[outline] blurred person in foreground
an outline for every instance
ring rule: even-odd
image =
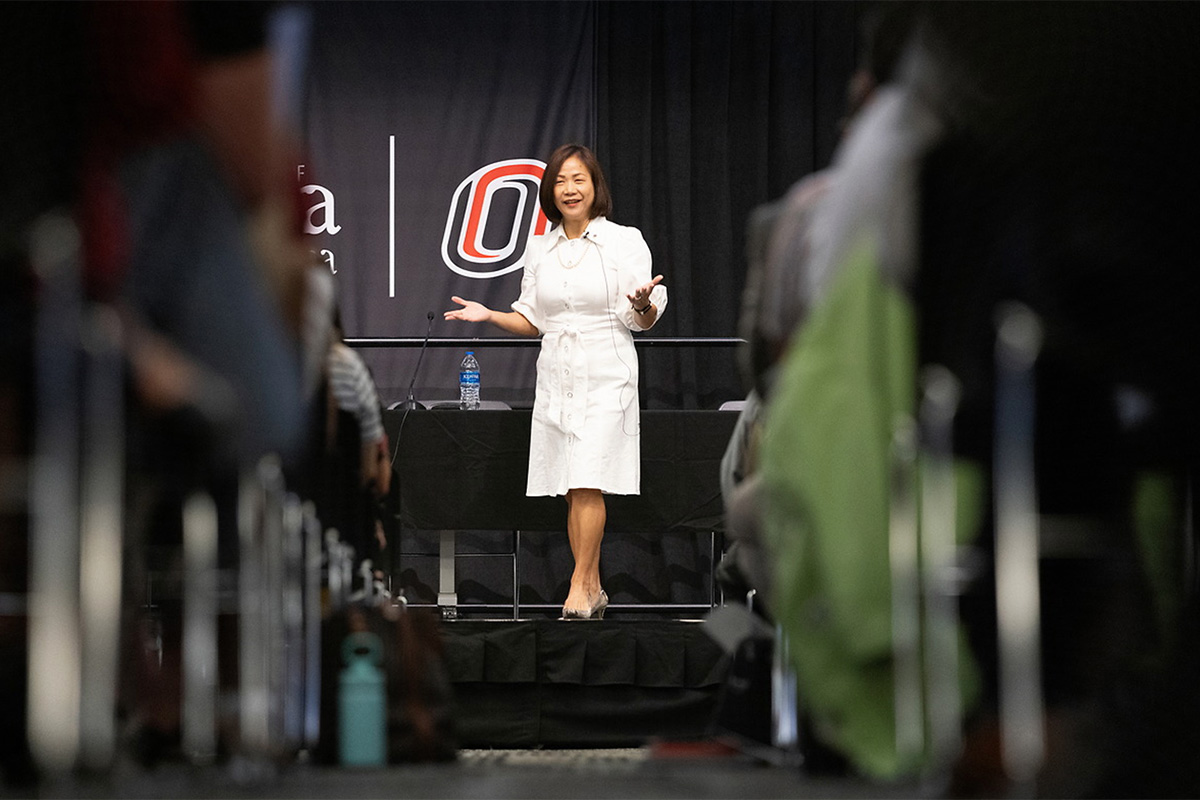
[[[760,456],[762,431],[773,385],[788,343],[814,301],[811,270],[814,246],[828,232],[816,224],[817,210],[837,182],[837,164],[832,164],[798,180],[781,199],[754,209],[748,223],[748,273],[739,318],[739,331],[746,344],[739,349],[739,369],[749,394],[721,463],[721,484],[731,541],[720,573],[734,595],[755,589],[755,603],[768,613],[772,603],[770,557],[762,550]],[[868,107],[879,88],[891,82],[909,35],[914,14],[912,3],[894,2],[870,5],[861,23],[863,46],[859,62],[846,87],[846,113],[841,122],[841,136],[847,136],[861,113]]]
[[[812,714],[816,734],[846,754],[858,772],[883,780],[940,770],[952,795],[995,796],[1020,786],[997,750],[1000,694],[995,632],[990,475],[993,454],[995,313],[1002,303],[1019,300],[1040,317],[1046,337],[1036,365],[1036,491],[1043,546],[1040,567],[1045,739],[1032,790],[1044,796],[1184,796],[1200,787],[1187,747],[1196,743],[1197,682],[1194,619],[1195,588],[1153,566],[1155,549],[1185,551],[1192,543],[1181,521],[1196,465],[1195,403],[1183,353],[1196,352],[1196,281],[1189,223],[1197,217],[1195,139],[1200,13],[1188,5],[923,3],[895,85],[878,93],[834,158],[838,181],[817,209],[809,279],[811,303],[784,356],[766,420],[762,460],[765,541],[772,558],[776,615],[789,638],[803,706]],[[915,417],[919,369],[932,363],[945,366],[959,381],[962,399],[953,422],[957,510],[953,520],[960,554],[974,556],[957,600],[969,645],[956,666],[963,707],[963,746],[953,766],[928,759],[947,755],[897,747],[889,530],[897,435]],[[1148,508],[1144,488],[1154,485],[1163,501]],[[1166,577],[1157,608],[1150,589]]]
[[[79,7],[88,20],[91,122],[85,152],[79,213],[86,275],[95,297],[113,303],[123,322],[132,389],[128,430],[127,606],[131,623],[149,624],[144,611],[147,576],[166,576],[151,591],[160,610],[161,648],[157,657],[143,644],[141,627],[130,635],[131,668],[122,671],[134,753],[149,762],[176,750],[180,723],[180,625],[178,585],[182,502],[194,490],[212,494],[218,511],[218,559],[225,568],[238,563],[237,496],[240,476],[268,453],[279,456],[288,480],[300,482],[311,437],[316,379],[304,371],[315,359],[303,351],[309,292],[310,257],[302,240],[299,195],[289,166],[297,157],[293,136],[272,113],[272,58],[267,35],[274,3],[190,3],[99,3]],[[233,648],[222,647],[222,681],[234,680]]]

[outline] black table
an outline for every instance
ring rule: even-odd
[[[436,409],[388,410],[383,419],[396,454],[395,464],[401,526],[419,530],[441,531],[439,605],[451,617],[457,602],[453,587],[454,532],[461,530],[534,531],[565,531],[567,509],[562,498],[525,497],[531,410],[482,410]],[[639,532],[676,531],[710,532],[714,537],[725,529],[719,479],[720,462],[738,417],[735,412],[708,410],[642,410],[641,415],[642,480],[640,496],[608,496],[606,530]],[[514,560],[514,598],[518,579]],[[519,612],[518,603],[514,601],[514,618]]]

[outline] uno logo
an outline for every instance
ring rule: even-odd
[[[442,258],[451,271],[470,278],[493,278],[521,268],[529,235],[545,233],[551,227],[538,202],[538,191],[545,167],[545,162],[529,159],[499,161],[480,168],[461,182],[452,199],[442,244]]]

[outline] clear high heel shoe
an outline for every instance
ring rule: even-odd
[[[562,610],[561,620],[589,620],[593,619],[602,620],[606,609],[608,605],[608,598],[606,592],[601,590],[599,596],[594,604],[587,609],[572,609],[564,606]]]

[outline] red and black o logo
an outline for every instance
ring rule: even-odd
[[[545,233],[551,227],[538,202],[538,191],[546,164],[532,158],[494,162],[477,170],[459,185],[451,203],[442,245],[442,259],[452,271],[469,278],[493,278],[521,268],[529,235]]]

